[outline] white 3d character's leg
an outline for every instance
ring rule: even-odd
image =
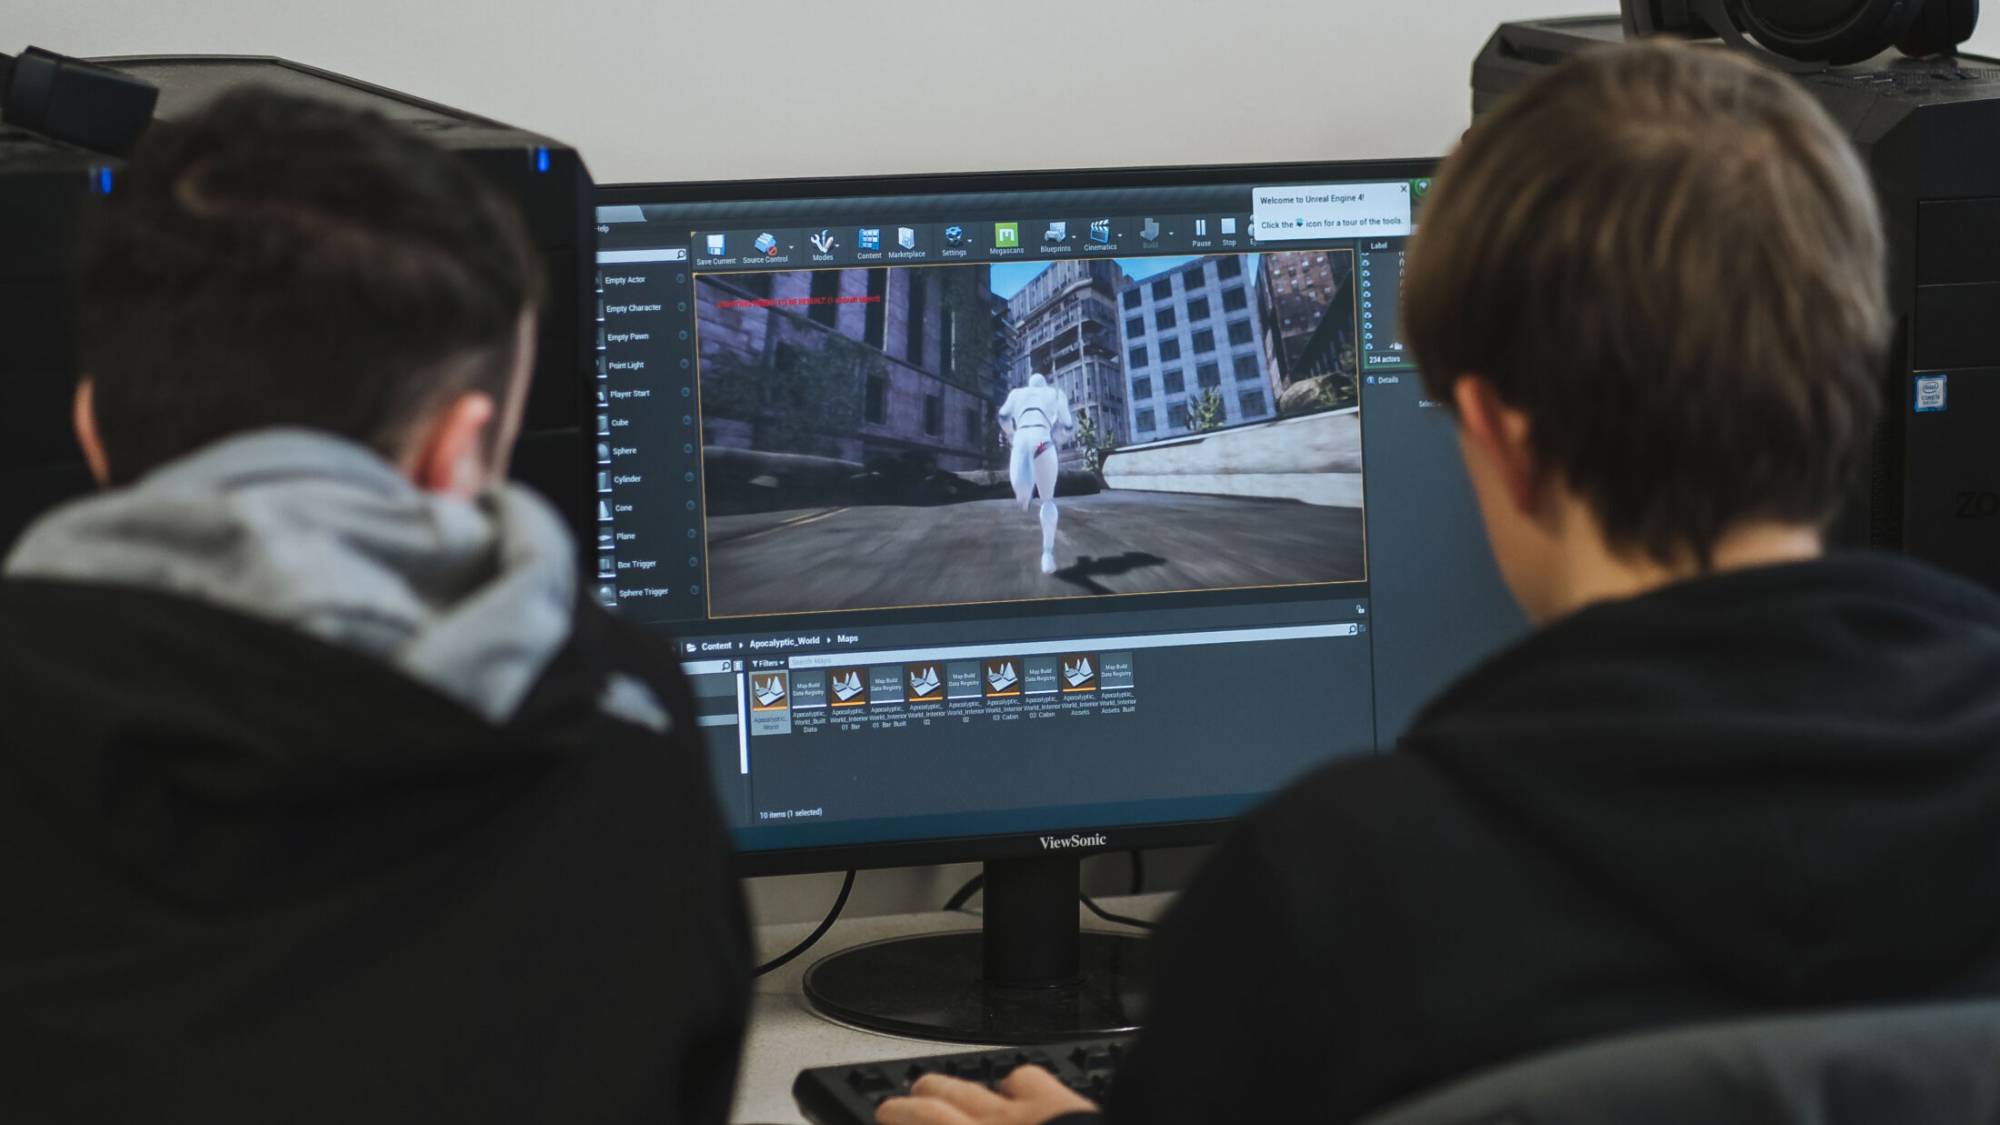
[[[1010,474],[1013,491],[1019,507],[1025,511],[1034,493],[1035,483],[1035,470],[1034,441],[1030,438],[1021,438],[1016,440],[1012,448],[1010,464]]]
[[[1059,516],[1057,507],[1052,500],[1043,500],[1039,513],[1042,532],[1043,550],[1041,561],[1041,569],[1044,574],[1051,574],[1057,569],[1056,558],[1054,552],[1055,538]]]
[[[1055,449],[1051,445],[1034,458],[1035,484],[1042,498],[1039,515],[1043,542],[1041,569],[1044,574],[1053,573],[1057,568],[1054,550],[1059,513],[1053,496],[1058,472],[1058,461]]]

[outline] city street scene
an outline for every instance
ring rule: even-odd
[[[1362,470],[1356,382],[1354,274],[1349,250],[710,274],[697,278],[709,612],[720,617],[1349,582],[1365,579]],[[1038,373],[1068,406],[1071,426],[1046,418],[1047,388],[1016,399],[1019,451],[1002,420],[1002,407]],[[1054,486],[1043,496],[1036,469]]]

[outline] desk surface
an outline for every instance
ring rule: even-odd
[[[809,1009],[801,989],[802,976],[814,961],[830,952],[890,937],[979,928],[980,918],[972,913],[930,913],[861,918],[839,922],[812,950],[756,982],[749,1028],[731,1121],[737,1125],[803,1125],[804,1120],[793,1101],[790,1088],[799,1070],[815,1066],[882,1060],[977,1049],[969,1046],[909,1039],[856,1029],[830,1020]],[[781,953],[812,932],[814,923],[763,926],[756,931],[757,959],[761,962]],[[1173,896],[1165,893],[1099,900],[1108,911],[1145,918],[1156,918]],[[1134,932],[1125,927],[1106,923],[1078,907],[1086,927],[1115,932]]]

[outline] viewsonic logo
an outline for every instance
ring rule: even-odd
[[[1039,840],[1044,850],[1063,850],[1079,848],[1108,846],[1107,836],[1101,833],[1091,835],[1073,834],[1067,837],[1040,836]]]

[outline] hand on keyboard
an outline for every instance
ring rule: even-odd
[[[1098,1107],[1039,1066],[1020,1066],[991,1086],[933,1073],[924,1075],[913,1085],[910,1096],[889,1099],[878,1106],[876,1118],[879,1125],[1039,1125],[1068,1114],[1095,1112]]]

